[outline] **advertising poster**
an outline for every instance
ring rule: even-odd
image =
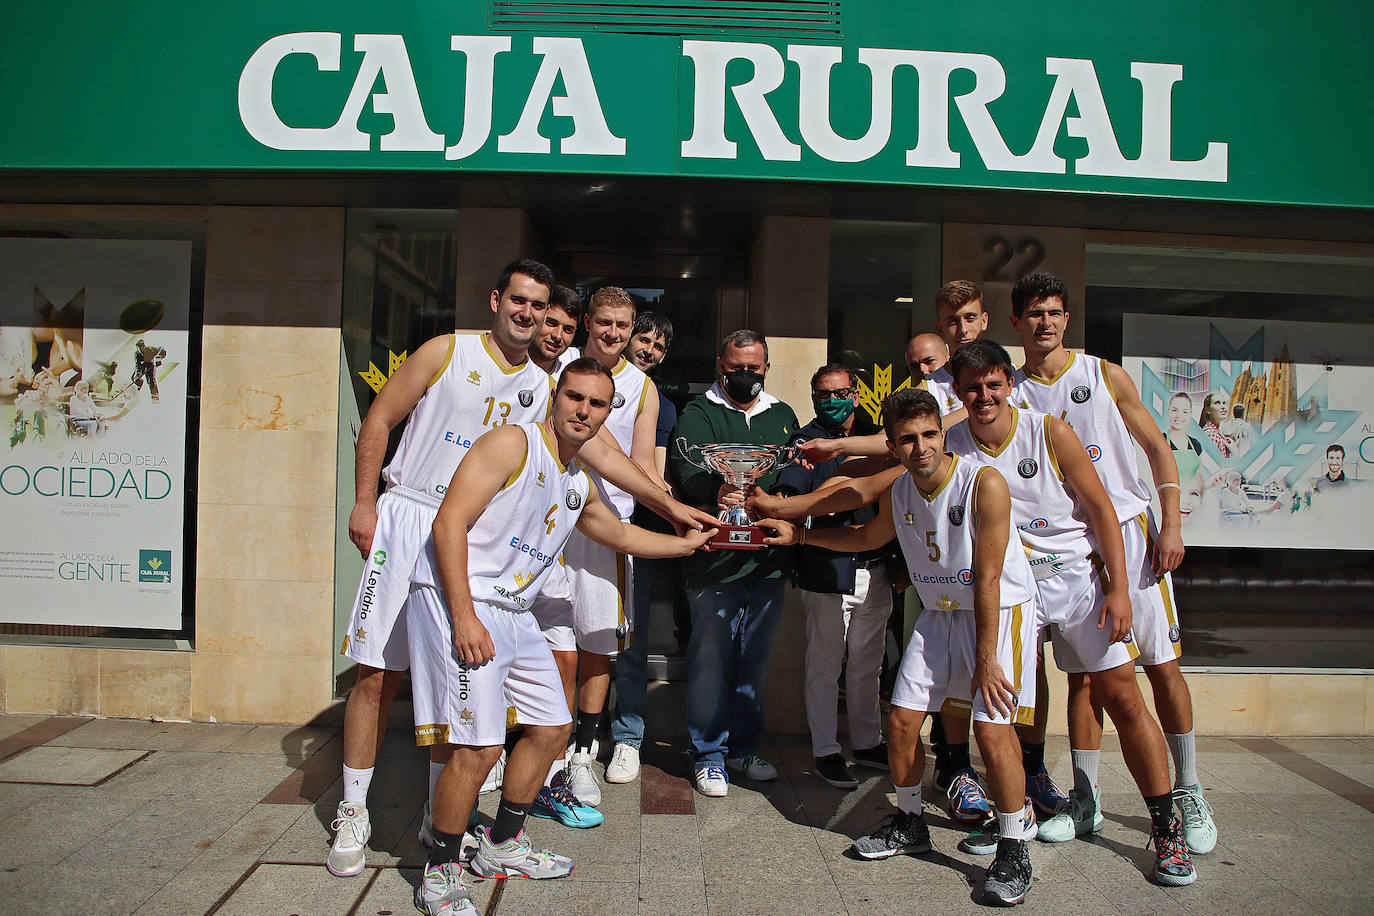
[[[1143,402],[1171,444],[1180,472],[1184,538],[1187,545],[1343,549],[1368,549],[1374,545],[1374,482],[1374,337],[1367,326],[1318,323],[1127,314],[1123,324],[1123,366],[1137,384]],[[1142,454],[1142,476],[1151,480]]]
[[[133,628],[180,629],[182,620],[183,536],[189,294],[192,250],[188,241],[94,240],[0,238],[0,450],[0,518],[0,622]]]

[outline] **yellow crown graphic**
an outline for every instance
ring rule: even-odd
[[[407,358],[408,351],[403,351],[398,355],[388,349],[389,362],[388,371],[385,376],[374,363],[369,362],[369,367],[367,371],[358,373],[361,378],[368,383],[374,392],[379,392],[388,379]]]
[[[533,581],[534,577],[534,573],[514,573],[513,577],[518,587],[523,588]]]
[[[949,611],[957,610],[960,607],[960,603],[946,595],[942,595],[935,604],[940,610]]]

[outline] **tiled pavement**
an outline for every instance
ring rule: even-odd
[[[0,913],[163,914],[398,914],[407,912],[424,854],[416,839],[425,784],[425,760],[399,731],[389,734],[372,792],[369,868],[356,879],[333,879],[322,866],[340,788],[338,732],[328,729],[0,716]],[[805,740],[776,738],[765,749],[782,771],[776,784],[734,784],[725,800],[695,797],[686,781],[686,758],[664,742],[645,748],[646,778],[629,786],[606,787],[606,826],[577,832],[544,820],[530,821],[537,842],[576,858],[578,870],[566,881],[474,882],[473,895],[484,914],[954,913],[970,910],[986,863],[955,850],[962,832],[931,808],[935,854],[871,863],[845,857],[850,839],[877,823],[889,803],[887,778],[871,770],[853,793],[830,789],[814,777]],[[1165,890],[1146,881],[1145,811],[1109,738],[1100,775],[1108,826],[1096,841],[1031,847],[1036,880],[1024,911],[1064,913],[1347,913],[1371,910],[1369,877],[1374,862],[1374,739],[1202,739],[1198,759],[1222,837],[1215,853],[1198,859],[1200,879],[1190,888]],[[1067,776],[1067,749],[1062,739],[1050,739],[1051,771]]]

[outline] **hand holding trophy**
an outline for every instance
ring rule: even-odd
[[[742,491],[776,467],[786,465],[797,458],[793,447],[736,443],[723,443],[689,446],[684,438],[678,438],[677,445],[682,456],[696,467],[721,475],[726,483]],[[753,524],[754,520],[744,505],[736,505],[723,510],[718,516],[721,526],[709,546],[714,549],[740,549],[755,550],[764,548],[765,531]]]

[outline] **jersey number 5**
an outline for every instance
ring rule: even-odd
[[[940,547],[934,541],[936,531],[927,531],[925,541],[930,550],[929,558],[931,562],[939,562],[941,555]]]

